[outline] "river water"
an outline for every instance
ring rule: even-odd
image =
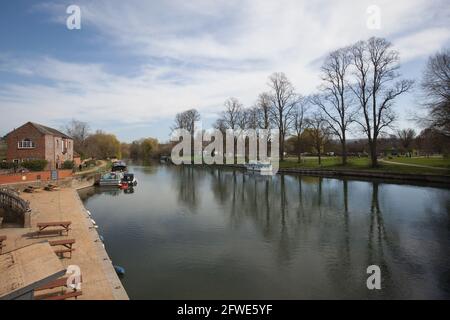
[[[255,176],[238,170],[166,166],[140,167],[136,166],[129,169],[136,174],[139,184],[132,190],[93,188],[81,190],[80,195],[87,209],[91,211],[105,240],[105,246],[114,264],[126,268],[126,273],[122,281],[131,299],[381,299],[450,298],[450,190],[423,186],[402,185],[369,181],[344,180],[292,175],[279,175],[272,177]],[[367,268],[372,264],[381,268],[381,290],[367,290]]]

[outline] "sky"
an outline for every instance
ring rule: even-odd
[[[450,46],[450,7],[447,0],[347,1],[317,0],[191,0],[142,1],[98,0],[43,1],[17,0],[0,2],[0,136],[28,121],[33,121],[61,129],[71,118],[87,122],[93,130],[99,129],[116,134],[120,140],[129,142],[144,137],[154,137],[167,142],[175,114],[186,109],[195,108],[200,111],[204,128],[212,125],[227,98],[236,97],[246,106],[253,106],[259,93],[268,91],[268,77],[274,72],[284,72],[300,94],[306,95],[315,92],[320,83],[319,70],[324,57],[328,52],[374,36],[387,38],[400,53],[402,77],[419,81],[429,55]],[[416,126],[410,119],[419,107],[417,90],[398,99],[396,107],[399,115],[398,128]],[[65,24],[69,15],[65,12],[69,5],[77,5],[81,10],[81,29],[69,30]],[[366,23],[371,16],[367,9],[374,4],[380,9],[380,29],[369,28]]]

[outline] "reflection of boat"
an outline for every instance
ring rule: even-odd
[[[123,174],[119,172],[111,172],[104,175],[100,178],[99,185],[102,186],[120,186],[123,176]]]
[[[135,174],[129,173],[125,173],[121,181],[122,185],[127,184],[125,185],[132,186],[137,186],[137,181],[134,175]]]
[[[123,172],[127,171],[127,166],[125,162],[123,161],[116,161],[112,163],[112,166],[111,171],[114,172]]]
[[[273,171],[273,168],[271,163],[269,162],[252,161],[245,165],[247,171],[258,173],[265,175],[271,175]]]
[[[124,192],[124,194],[132,194],[134,193],[134,189],[132,186],[123,190]]]
[[[166,164],[170,162],[170,157],[168,156],[161,156],[160,159],[160,163],[162,164]]]

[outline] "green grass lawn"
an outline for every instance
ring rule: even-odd
[[[445,167],[449,169],[447,171],[430,168],[426,168],[407,166],[393,164],[381,163],[378,168],[370,168],[370,158],[348,158],[348,164],[345,166],[341,165],[341,157],[326,157],[322,158],[322,165],[319,166],[317,157],[303,157],[301,163],[297,163],[297,158],[288,158],[284,161],[280,163],[280,168],[299,168],[312,169],[316,168],[331,169],[355,169],[375,171],[385,172],[400,173],[425,174],[450,174],[450,167],[447,160],[437,158],[435,159],[426,159],[430,161],[425,161],[420,158],[412,158],[412,160],[416,159],[420,160],[416,163],[411,162],[411,164],[427,165],[432,166],[430,163],[435,163],[435,166],[440,167]],[[447,162],[447,166],[441,164]],[[436,160],[434,162],[429,160]],[[393,161],[390,158],[389,161]]]
[[[415,157],[411,158],[403,157],[394,157],[391,159],[385,159],[388,161],[416,165],[423,165],[427,166],[436,167],[446,168],[450,169],[450,158],[438,157]]]

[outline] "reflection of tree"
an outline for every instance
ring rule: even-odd
[[[187,205],[191,209],[196,209],[199,202],[197,190],[199,181],[205,173],[201,170],[197,170],[194,166],[179,166],[174,169],[178,172],[174,176],[177,184],[178,194],[178,201],[183,204]]]
[[[349,221],[349,217],[348,196],[348,181],[344,179],[343,182],[343,194],[344,210],[343,214],[344,218],[344,235],[345,249],[345,253],[346,255],[348,260],[350,260],[350,238]]]
[[[373,182],[372,187],[372,195],[370,211],[369,236],[368,237],[368,255],[367,266],[375,264],[381,268],[383,281],[385,284],[389,284],[393,282],[391,271],[385,255],[384,248],[386,245],[387,247],[395,250],[395,248],[390,241],[385,228],[384,221],[379,202],[379,182]],[[384,294],[386,294],[390,288],[385,288]]]

